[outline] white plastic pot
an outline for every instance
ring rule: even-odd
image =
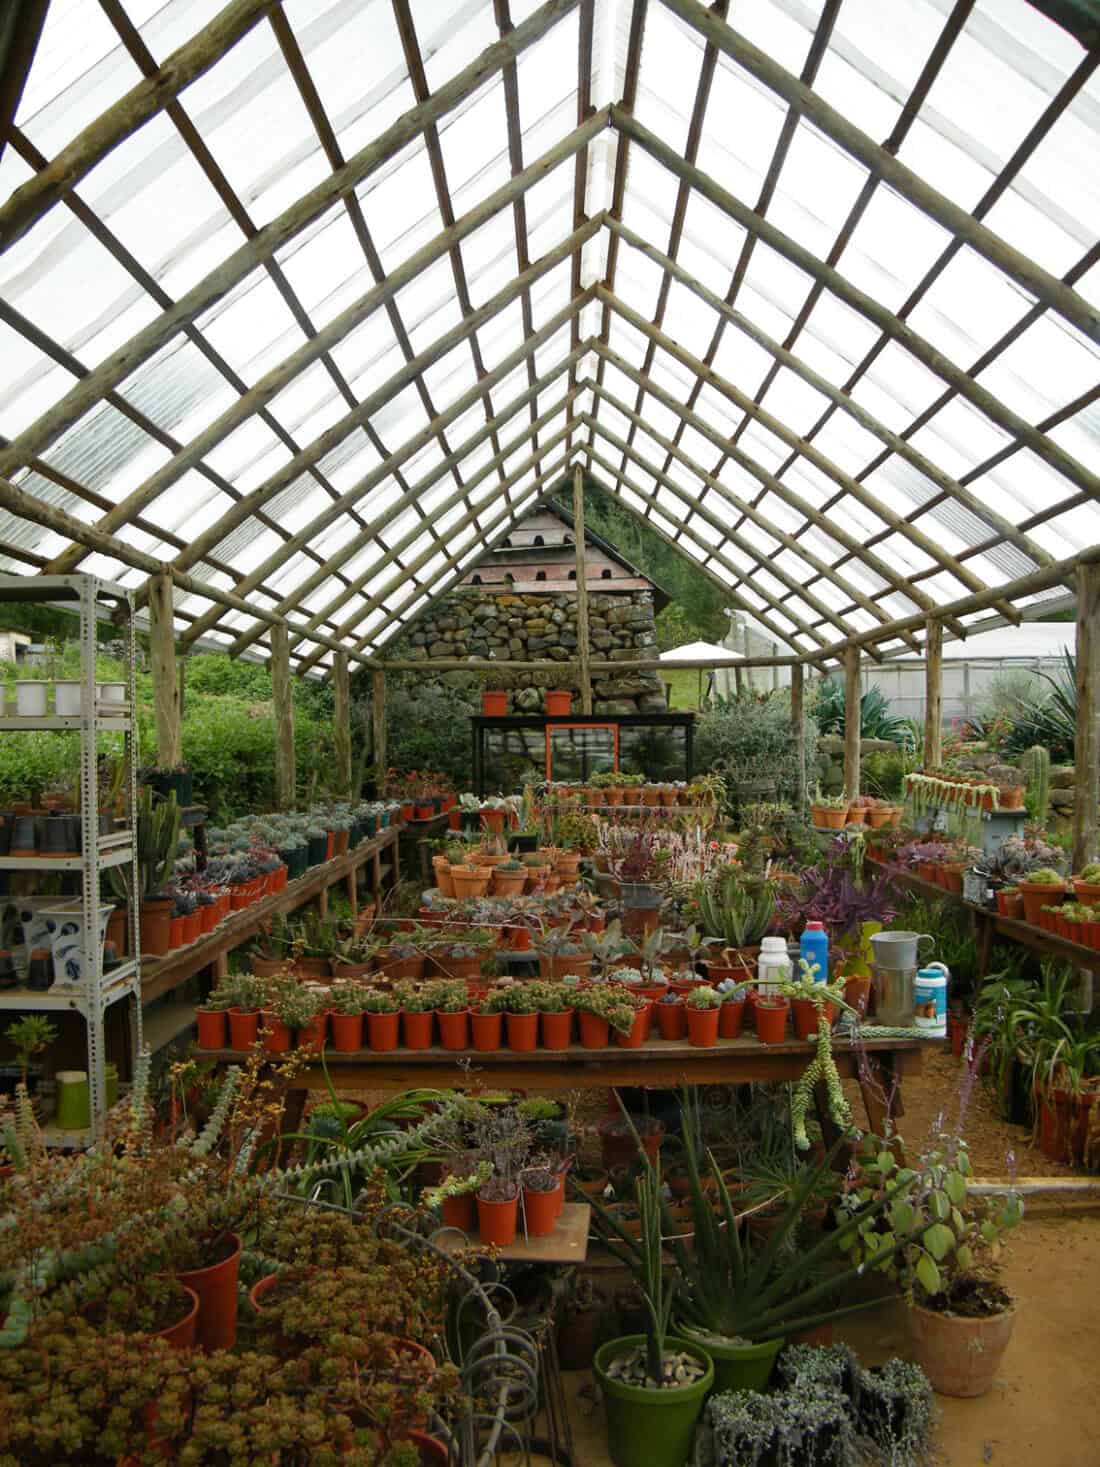
[[[15,683],[17,715],[23,717],[44,717],[46,712],[46,693],[47,685],[46,681],[21,680]]]
[[[81,683],[77,681],[56,681],[55,686],[55,711],[58,716],[75,716],[81,713]]]
[[[126,684],[109,682],[99,684],[99,696],[100,702],[105,704],[120,705],[125,704]]]

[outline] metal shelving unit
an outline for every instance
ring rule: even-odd
[[[137,753],[135,687],[136,635],[132,592],[125,587],[85,574],[28,578],[0,575],[0,602],[78,603],[81,659],[81,712],[77,715],[1,716],[0,731],[72,731],[80,733],[80,812],[82,816],[83,850],[81,857],[0,857],[0,871],[81,872],[81,971],[84,976],[79,984],[57,982],[45,992],[22,987],[0,991],[0,1011],[77,1012],[85,1021],[91,1126],[83,1131],[47,1126],[42,1130],[47,1145],[73,1148],[90,1145],[103,1134],[106,1117],[105,1011],[119,999],[129,998],[133,1005],[131,1028],[135,1060],[143,1044],[140,959],[135,956],[105,974],[98,935],[101,909],[100,878],[105,870],[130,865],[130,892],[139,892],[134,817],[137,806]],[[98,835],[99,800],[97,734],[118,733],[124,736],[125,790],[131,828]],[[100,703],[96,671],[97,623],[104,608],[122,613],[126,660],[124,704]],[[129,952],[140,953],[138,902],[129,902]]]

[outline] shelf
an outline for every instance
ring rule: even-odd
[[[54,714],[37,717],[23,717],[15,715],[0,715],[0,730],[19,731],[79,731],[83,724],[83,715],[59,715]],[[118,711],[109,715],[101,713],[94,718],[96,731],[126,732],[131,730],[132,722],[126,707],[122,706]]]
[[[91,1128],[73,1129],[63,1129],[50,1125],[41,1127],[41,1135],[44,1145],[49,1149],[69,1148],[74,1149],[87,1149],[93,1142],[93,1132]]]
[[[93,580],[96,594],[113,600],[129,601],[133,598],[130,589],[120,584],[80,573],[37,575],[33,577],[19,576],[5,576],[0,579],[0,602],[19,602],[34,603],[57,600],[79,600],[83,586],[89,579]]]
[[[0,870],[81,871],[86,862],[82,856],[59,857],[29,856],[0,856]],[[133,860],[132,847],[128,845],[124,848],[100,850],[98,863],[101,870],[129,863]]]
[[[0,1010],[81,1010],[90,1002],[91,992],[86,986],[74,987],[60,987],[56,983],[47,990],[36,990],[25,987],[11,988],[0,991]],[[133,988],[138,969],[136,960],[131,959],[104,977],[102,993],[104,1009]]]
[[[144,1046],[150,1053],[154,1054],[191,1029],[195,1022],[195,1004],[190,1000],[166,1000],[152,1005],[145,1010],[143,1017],[143,1034]]]

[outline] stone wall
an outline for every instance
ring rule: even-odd
[[[820,737],[818,747],[820,763],[817,776],[820,781],[823,793],[829,795],[839,794],[843,790],[844,750],[843,736],[827,734]],[[896,753],[899,746],[888,740],[865,738],[861,740],[861,759],[871,753]],[[813,774],[810,770],[808,777],[810,792],[813,793]]]
[[[575,661],[577,653],[576,594],[536,595],[465,586],[449,594],[430,609],[401,644],[401,654],[415,660],[438,658]],[[612,594],[592,593],[588,597],[591,657],[620,662],[656,656],[655,616],[652,593],[648,590]],[[660,673],[625,670],[621,675],[593,675],[594,715],[664,711],[667,706]],[[575,673],[563,666],[562,673],[502,671],[492,685],[510,690],[510,712],[541,712],[546,688],[567,688],[579,695]],[[441,675],[440,680],[453,681],[466,675]]]

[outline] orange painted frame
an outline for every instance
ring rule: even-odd
[[[551,748],[551,734],[553,730],[564,729],[590,729],[611,730],[613,742],[613,770],[619,771],[619,726],[615,723],[570,720],[546,724],[545,732],[545,769],[547,781],[552,779]]]

